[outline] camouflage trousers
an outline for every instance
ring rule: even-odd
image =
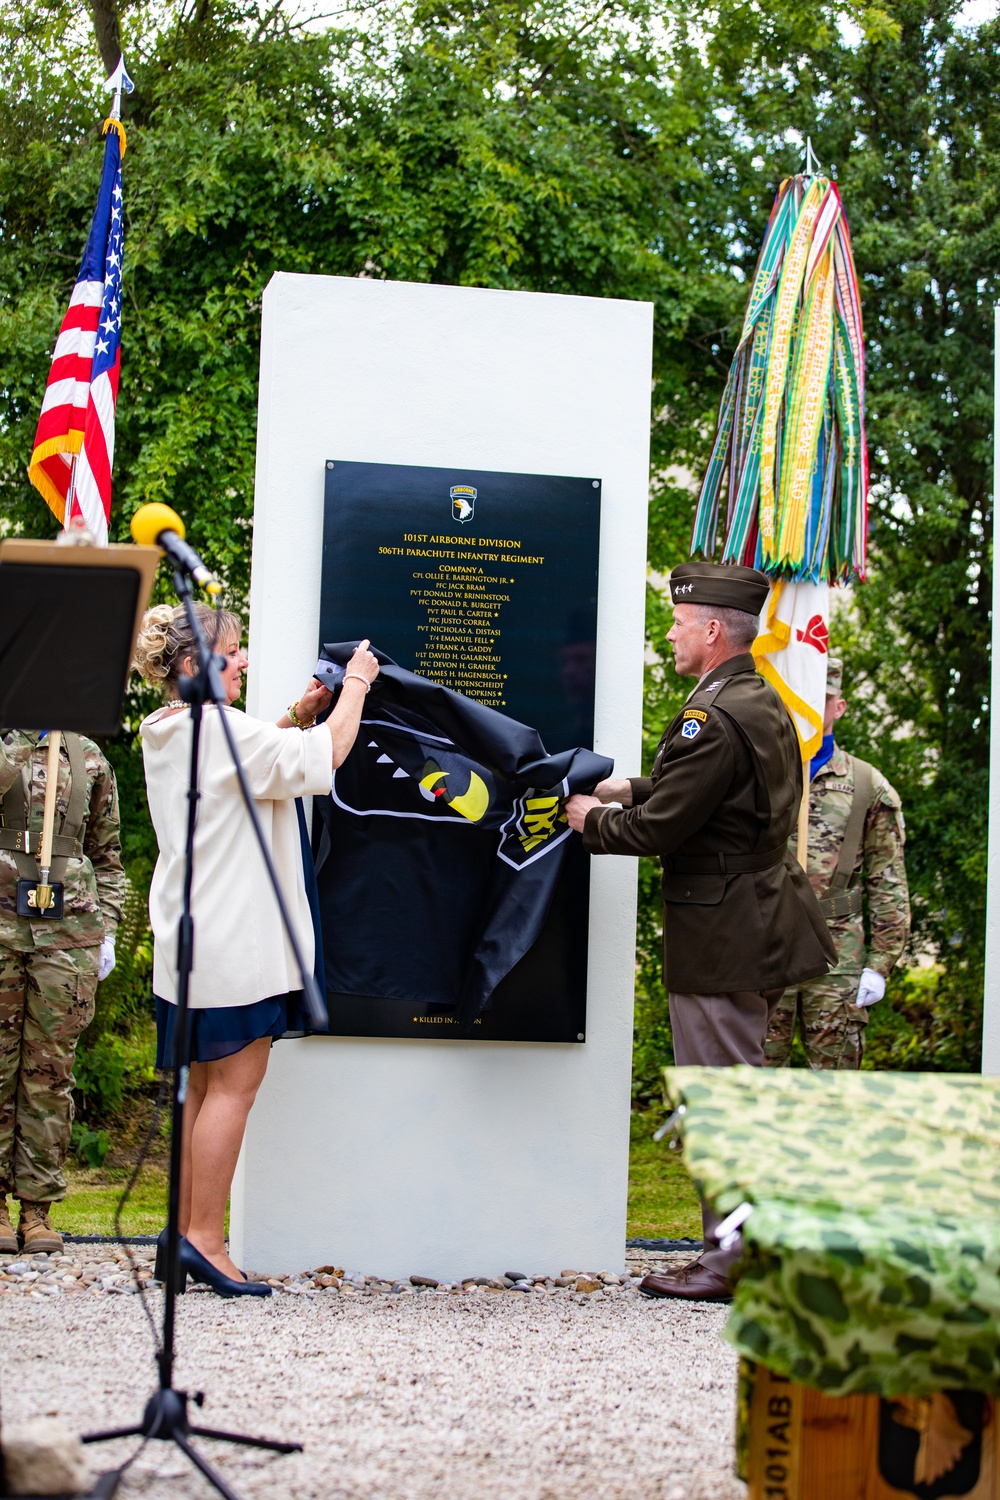
[[[12,1193],[23,1200],[48,1203],[64,1198],[66,1187],[63,1170],[73,1120],[72,1071],[78,1038],[94,1015],[99,948],[51,949],[20,952],[0,946],[0,1195]]]
[[[861,974],[826,976],[785,992],[771,1018],[764,1047],[764,1067],[781,1067],[789,1063],[797,1023],[809,1067],[814,1070],[827,1069],[855,1070],[860,1068],[864,1050],[864,1033],[869,1011],[855,1005]]]

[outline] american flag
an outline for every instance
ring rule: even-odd
[[[120,366],[121,292],[123,241],[123,206],[121,172],[124,132],[117,120],[105,121],[106,144],[100,190],[79,274],[57,339],[28,470],[29,477],[62,524],[82,523],[101,545],[107,544],[111,502],[111,479]]]

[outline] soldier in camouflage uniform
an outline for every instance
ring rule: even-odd
[[[860,1069],[869,1006],[884,997],[886,980],[903,953],[910,929],[910,910],[904,858],[904,823],[899,796],[881,773],[836,746],[832,726],[848,707],[842,695],[842,662],[829,659],[823,747],[813,761],[809,808],[808,875],[837,947],[837,963],[826,976],[786,991],[770,1022],[764,1052],[764,1066],[776,1067],[788,1065],[797,1020],[808,1063],[812,1069]],[[871,942],[865,942],[863,902],[867,902]],[[856,787],[859,791],[854,827],[850,827]]]
[[[64,1164],[72,1125],[72,1069],[78,1038],[93,1017],[96,986],[114,967],[114,935],[121,916],[125,879],[121,861],[118,799],[114,774],[97,744],[81,736],[64,735],[60,753],[52,879],[64,883],[64,911],[61,920],[17,916],[16,888],[18,879],[38,879],[37,848],[41,830],[48,762],[47,734],[0,729],[0,1253],[19,1249],[8,1212],[7,1194],[17,1195],[21,1206],[18,1234],[24,1251],[61,1251],[63,1242],[48,1220],[49,1205],[65,1196]],[[83,774],[84,790],[73,799],[74,767]],[[67,825],[69,817],[78,817],[76,828]]]

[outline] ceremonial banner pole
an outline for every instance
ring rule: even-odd
[[[809,763],[823,743],[830,585],[864,581],[867,526],[868,466],[864,419],[864,350],[859,290],[844,206],[834,182],[820,173],[809,140],[802,174],[782,181],[770,215],[746,307],[742,331],[721,402],[713,448],[696,511],[689,553],[715,559],[724,482],[727,496],[721,562],[754,566],[771,576],[772,589],[753,650],[760,672],[780,694],[796,727],[803,763],[803,793],[798,822],[798,857],[804,869],[807,863]]]
[[[803,785],[798,815],[797,826],[796,856],[803,870],[807,870],[808,858],[809,801],[809,762],[803,759]]]
[[[62,736],[60,730],[51,730],[49,738],[47,770],[43,812],[43,820],[39,860],[40,881],[36,891],[36,903],[39,908],[46,909],[52,904],[53,892],[49,882],[52,860],[52,849],[59,771],[59,758]]]

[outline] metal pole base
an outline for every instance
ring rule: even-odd
[[[236,1494],[188,1440],[192,1435],[227,1441],[284,1454],[302,1451],[302,1444],[262,1439],[215,1429],[189,1425],[187,1409],[189,1393],[168,1388],[160,1388],[147,1403],[141,1425],[96,1432],[82,1436],[83,1443],[92,1443],[133,1436],[174,1442],[225,1500],[240,1500]],[[199,1407],[202,1402],[201,1392],[192,1397]]]

